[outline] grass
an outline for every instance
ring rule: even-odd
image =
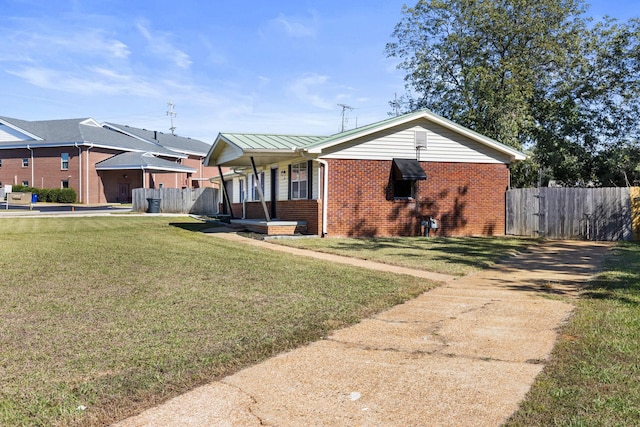
[[[348,256],[417,269],[460,276],[466,275],[491,266],[500,259],[541,241],[533,239],[509,238],[479,238],[469,237],[453,238],[395,237],[387,238],[357,239],[353,238],[307,239],[290,239],[274,240],[274,242],[285,245]]]
[[[275,354],[323,337],[331,330],[354,322],[415,296],[435,285],[416,278],[352,268],[231,243],[197,232],[203,225],[188,218],[175,219],[121,216],[80,218],[4,218],[0,223],[0,425],[22,426],[77,425],[104,425]]]
[[[640,425],[640,244],[619,243],[606,261],[603,270],[589,285],[589,289],[585,297],[579,300],[573,319],[563,330],[550,362],[537,380],[518,412],[512,416],[507,425],[512,426],[607,426]]]

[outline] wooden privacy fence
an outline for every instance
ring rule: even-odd
[[[148,199],[160,199],[160,213],[175,213],[205,215],[213,215],[217,213],[217,189],[211,188],[187,189],[179,189],[169,188],[155,189],[140,188],[132,190],[132,210],[135,212],[144,212],[149,208]]]
[[[625,188],[530,188],[508,190],[506,196],[506,233],[511,235],[544,237],[554,239],[612,240],[640,240],[640,187]]]

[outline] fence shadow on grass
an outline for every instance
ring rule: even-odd
[[[211,222],[187,222],[183,223],[177,222],[173,222],[168,225],[175,227],[194,232],[201,232],[205,230],[221,227],[223,227],[222,225],[217,223]]]

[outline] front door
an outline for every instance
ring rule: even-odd
[[[120,183],[119,186],[119,192],[118,201],[121,203],[130,203],[131,199],[130,184],[126,183]]]

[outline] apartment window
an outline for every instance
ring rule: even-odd
[[[61,169],[63,170],[67,170],[69,167],[69,153],[62,153],[61,156]]]
[[[0,159],[0,169],[2,166],[2,159]]]
[[[22,167],[28,167],[29,165],[29,158],[23,158],[22,161]]]
[[[290,177],[291,183],[291,199],[308,199],[308,162],[302,162],[302,163],[292,164]]]
[[[257,201],[261,200],[260,199],[260,195],[258,189],[258,183],[255,175],[251,175],[252,181],[252,200]],[[264,194],[264,172],[260,172],[258,175],[259,179],[260,189],[261,189],[263,194]]]
[[[69,181],[67,180],[62,180],[61,183],[61,188],[66,189],[64,188],[69,188]]]
[[[27,186],[29,186],[29,182],[27,180],[23,180],[25,181],[22,181],[22,185],[25,186],[29,187]]]

